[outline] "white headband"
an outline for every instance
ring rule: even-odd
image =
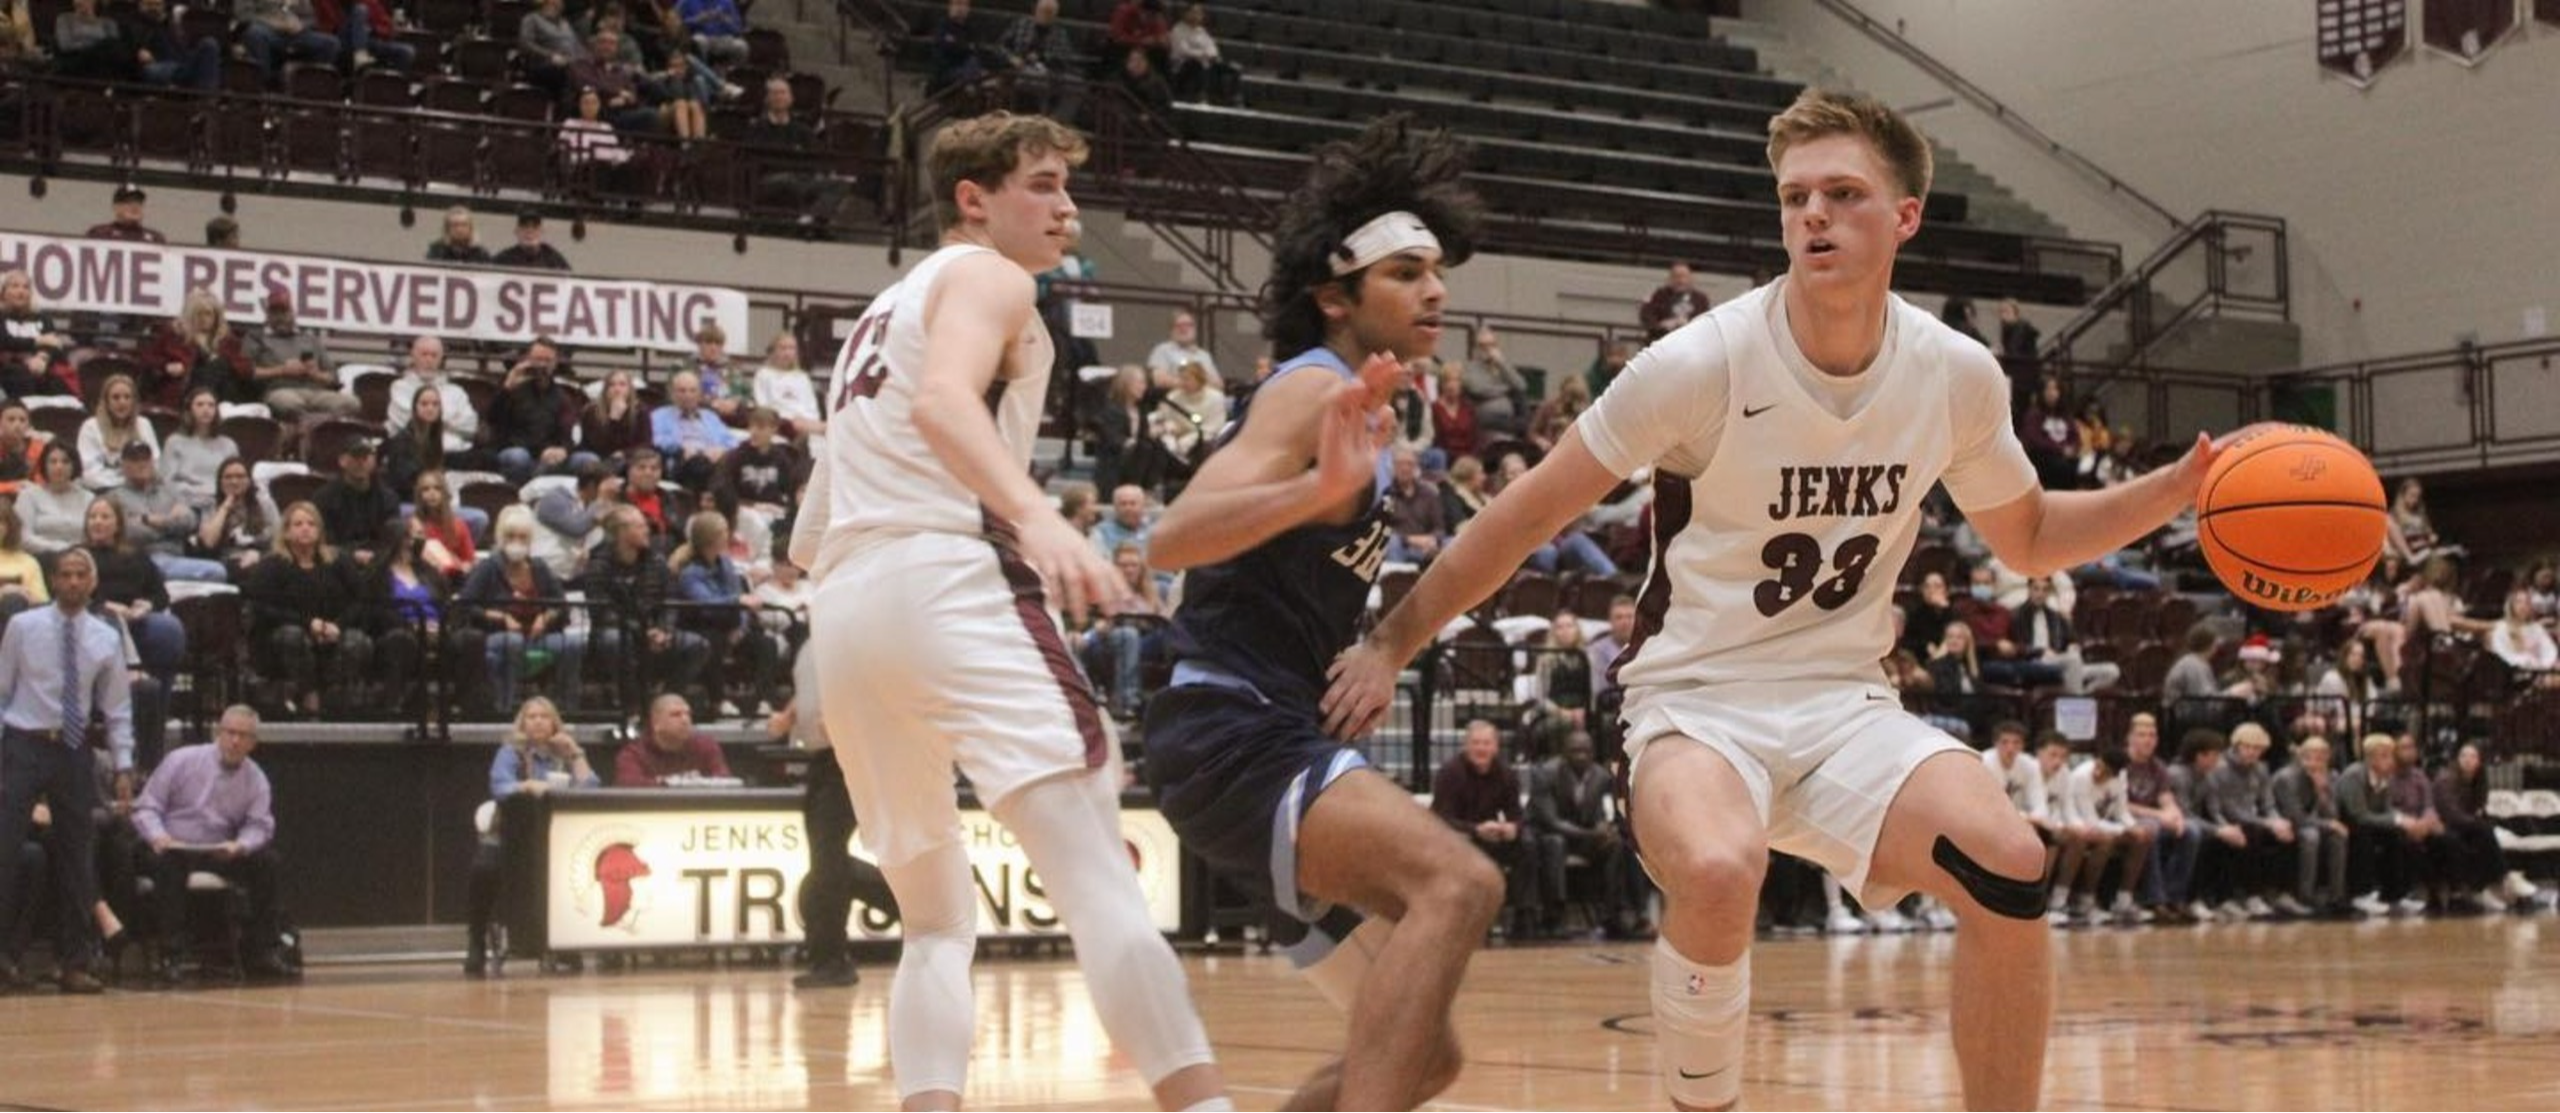
[[[1426,248],[1436,255],[1441,252],[1440,242],[1425,222],[1413,213],[1399,210],[1382,214],[1348,235],[1337,249],[1331,262],[1332,273],[1337,277],[1351,274],[1402,252]]]

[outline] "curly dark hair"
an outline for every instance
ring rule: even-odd
[[[1325,342],[1325,319],[1314,295],[1324,284],[1338,282],[1356,301],[1361,271],[1336,279],[1330,265],[1348,235],[1382,214],[1401,210],[1415,213],[1440,240],[1446,265],[1460,265],[1472,255],[1482,215],[1481,201],[1460,179],[1468,162],[1470,147],[1441,130],[1417,130],[1408,114],[1396,113],[1377,120],[1356,138],[1328,143],[1317,149],[1305,180],[1280,207],[1272,254],[1272,270],[1259,295],[1265,334],[1283,359]]]

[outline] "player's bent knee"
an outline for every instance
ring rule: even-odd
[[[1687,901],[1710,900],[1741,894],[1757,895],[1768,863],[1766,852],[1756,845],[1742,848],[1702,848],[1674,856],[1672,861],[1657,865],[1657,879],[1673,897]]]
[[[1932,849],[1932,861],[1951,878],[1969,900],[1956,906],[1960,915],[1970,905],[2012,920],[2033,921],[2042,919],[2048,909],[2049,881],[2044,871],[2042,847],[2032,836],[2001,839],[1979,858],[1943,834],[1936,839]]]
[[[1505,897],[1505,879],[1498,865],[1482,854],[1469,854],[1457,868],[1439,871],[1427,882],[1421,896],[1422,900],[1451,910],[1466,922],[1490,923],[1499,910]]]

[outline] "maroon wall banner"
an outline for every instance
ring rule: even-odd
[[[520,342],[544,335],[571,346],[691,351],[691,335],[705,319],[718,322],[734,347],[746,345],[749,307],[744,293],[723,288],[576,277],[557,273],[387,264],[319,257],[0,232],[0,272],[28,271],[39,309],[176,317],[189,290],[210,289],[234,320],[257,321],[271,289],[289,293],[301,323],[333,331]]]

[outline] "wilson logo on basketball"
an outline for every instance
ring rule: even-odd
[[[2327,462],[2318,456],[2306,455],[2298,461],[2287,473],[2297,481],[2306,483],[2318,481],[2328,470]]]
[[[2241,569],[2240,574],[2243,590],[2251,597],[2285,610],[2308,609],[2326,605],[2344,594],[2346,587],[2324,590],[2315,590],[2278,584],[2265,579],[2246,569]]]

